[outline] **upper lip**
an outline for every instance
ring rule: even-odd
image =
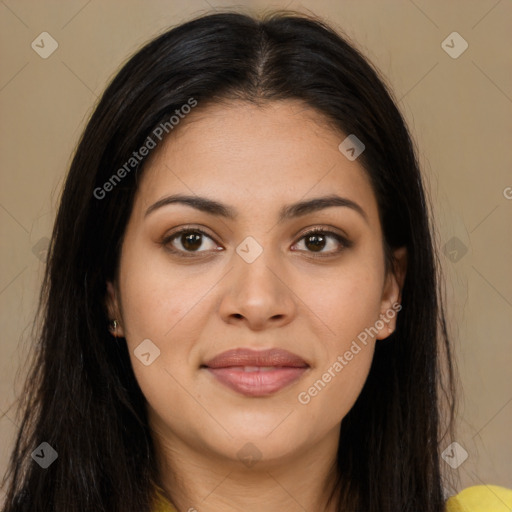
[[[264,350],[256,350],[244,348],[237,348],[222,353],[205,362],[203,365],[210,368],[220,368],[245,366],[264,367],[305,367],[309,366],[301,357],[286,350],[276,348]]]

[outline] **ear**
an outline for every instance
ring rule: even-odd
[[[115,333],[115,337],[124,337],[123,322],[118,297],[118,291],[116,285],[111,282],[112,281],[107,281],[107,293],[105,299],[105,304],[108,315],[109,322],[116,319],[117,327]]]
[[[392,268],[388,272],[383,289],[381,304],[381,310],[379,328],[379,332],[376,337],[378,339],[386,339],[396,328],[396,320],[398,313],[401,308],[402,291],[405,280],[407,264],[407,251],[404,246],[393,251],[392,261],[393,260]]]

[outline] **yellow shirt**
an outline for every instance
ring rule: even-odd
[[[493,485],[477,485],[465,489],[456,495],[449,498],[446,504],[445,512],[510,512],[512,509],[512,490]],[[153,512],[178,512],[164,497],[157,487],[157,502]]]
[[[492,485],[477,485],[465,489],[456,495],[449,498],[446,505],[446,512],[510,512],[512,509],[512,490],[503,487]]]

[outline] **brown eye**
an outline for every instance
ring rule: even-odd
[[[175,253],[180,253],[185,256],[193,255],[193,253],[204,253],[209,252],[208,249],[204,250],[199,250],[204,244],[205,238],[211,241],[213,247],[209,250],[215,250],[217,247],[212,238],[203,231],[197,228],[184,228],[166,237],[162,240],[162,244],[172,252]]]
[[[186,250],[195,251],[201,246],[202,242],[202,235],[196,232],[188,232],[190,233],[180,234],[180,240],[182,245]]]
[[[307,248],[315,252],[321,251],[326,245],[326,237],[322,234],[315,234],[309,235],[305,238],[305,244]]]
[[[306,248],[306,252],[318,253],[321,256],[328,256],[337,254],[341,252],[346,248],[350,247],[352,244],[349,240],[337,233],[321,228],[316,228],[309,231],[302,236],[299,241],[303,241]],[[330,240],[334,240],[334,242],[329,242]]]

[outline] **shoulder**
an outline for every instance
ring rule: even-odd
[[[445,512],[510,512],[512,509],[512,490],[500,486],[492,485],[478,485],[469,487],[463,490],[456,495],[451,497],[447,500]]]

